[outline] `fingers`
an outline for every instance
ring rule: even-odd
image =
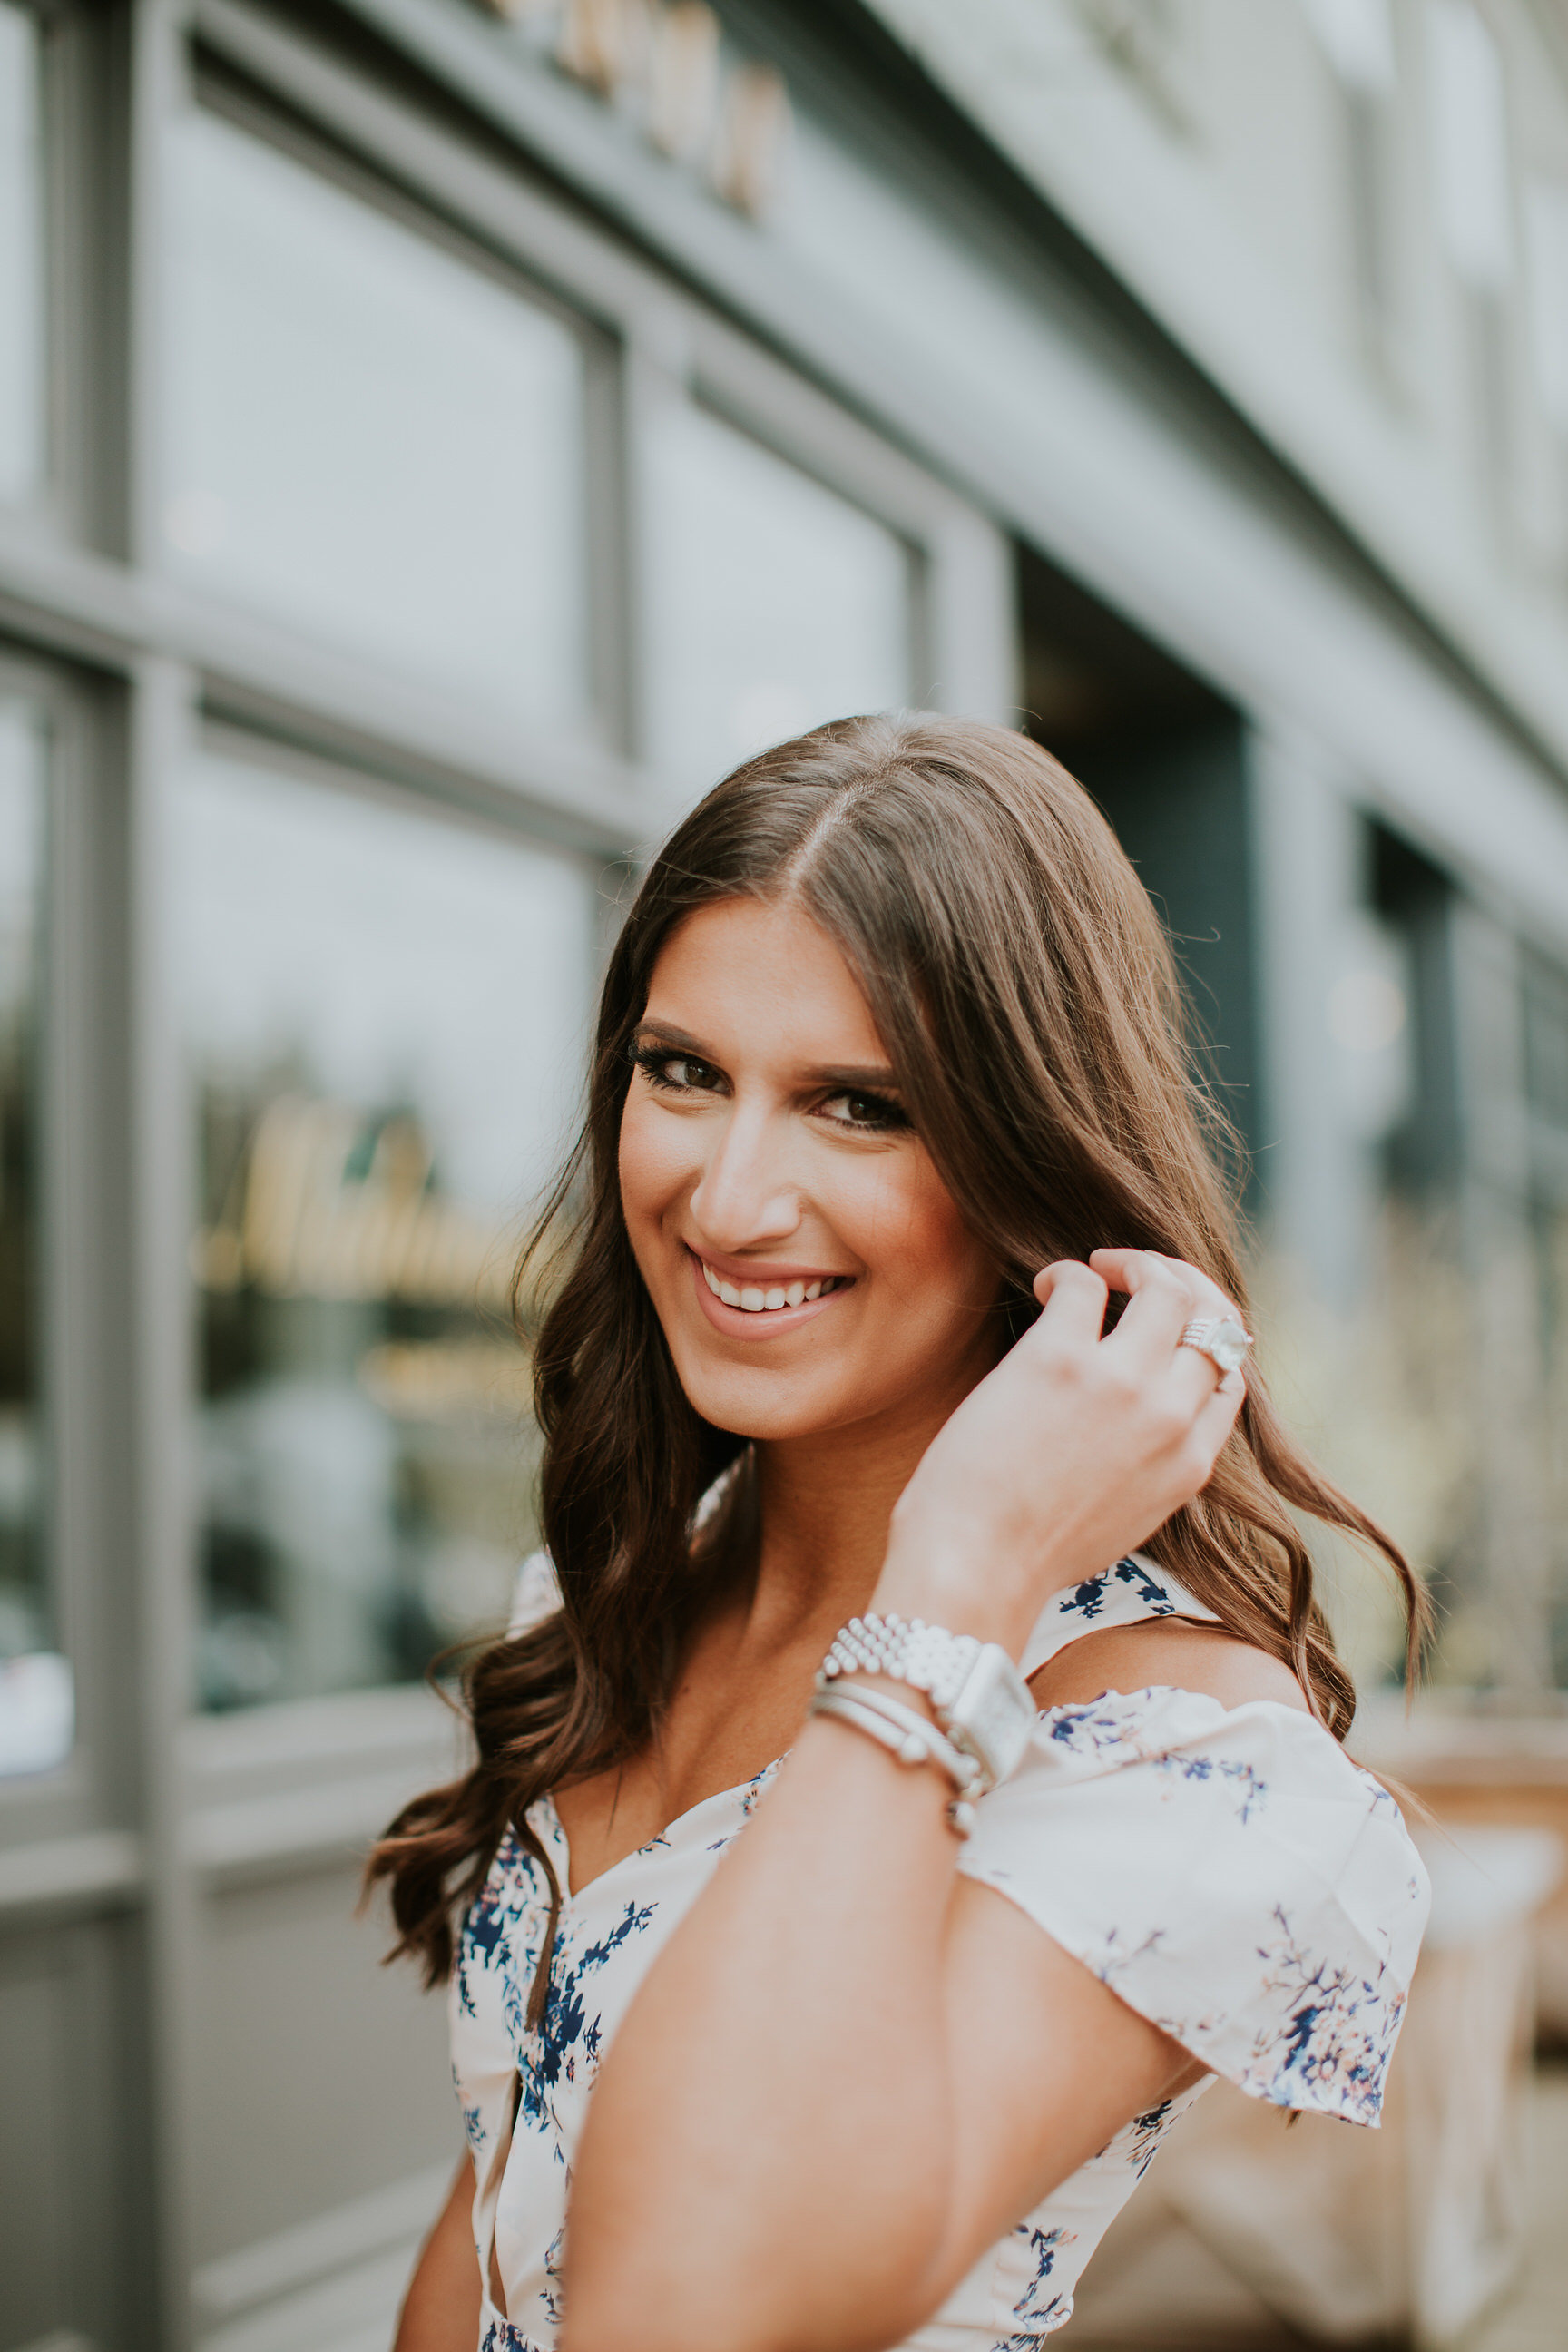
[[[1247,1393],[1245,1376],[1239,1370],[1224,1375],[1214,1392],[1199,1411],[1193,1426],[1194,1443],[1207,1449],[1211,1462],[1217,1457],[1235,1423]]]
[[[1204,1350],[1181,1345],[1181,1331],[1194,1318],[1239,1318],[1238,1310],[1217,1285],[1189,1264],[1152,1251],[1102,1249],[1093,1252],[1088,1265],[1070,1260],[1056,1262],[1037,1274],[1032,1286],[1043,1309],[1035,1332],[1077,1345],[1101,1344],[1129,1363],[1139,1378],[1174,1382],[1194,1419],[1193,1434],[1217,1453],[1247,1393],[1243,1371],[1223,1374]],[[1105,1303],[1110,1287],[1127,1293],[1130,1303],[1110,1338],[1102,1339]]]
[[[1115,1347],[1120,1354],[1134,1357],[1148,1370],[1166,1362],[1179,1341],[1181,1330],[1197,1310],[1195,1280],[1190,1268],[1152,1252],[1129,1249],[1106,1249],[1094,1252],[1089,1265],[1110,1286],[1130,1294],[1130,1303],[1107,1345]]]
[[[1105,1277],[1080,1262],[1067,1259],[1044,1267],[1034,1278],[1033,1290],[1044,1311],[1035,1328],[1066,1339],[1097,1342],[1101,1335],[1109,1288]]]
[[[1131,1287],[1119,1278],[1119,1269],[1125,1261],[1142,1258],[1167,1269],[1186,1287],[1192,1297],[1194,1315],[1234,1318],[1242,1321],[1239,1309],[1216,1283],[1193,1265],[1160,1252],[1105,1249],[1092,1252],[1088,1262],[1090,1266],[1105,1275],[1112,1288]]]

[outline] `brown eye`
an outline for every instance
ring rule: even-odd
[[[909,1128],[910,1120],[900,1106],[883,1097],[868,1094],[845,1092],[828,1098],[821,1106],[822,1112],[832,1123],[867,1132],[888,1132]]]
[[[634,1059],[652,1087],[669,1093],[716,1091],[722,1083],[721,1074],[709,1065],[692,1056],[647,1047],[638,1050]]]

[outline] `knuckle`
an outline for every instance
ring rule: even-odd
[[[1095,1292],[1104,1292],[1107,1286],[1102,1276],[1081,1261],[1065,1260],[1051,1270],[1058,1282],[1077,1287],[1087,1295]]]
[[[1209,1444],[1193,1436],[1182,1450],[1181,1459],[1184,1475],[1190,1483],[1189,1492],[1196,1493],[1206,1484],[1214,1467],[1214,1454]]]
[[[1152,1417],[1155,1436],[1168,1448],[1174,1448],[1184,1453],[1192,1442],[1192,1413],[1182,1400],[1167,1396],[1161,1399],[1154,1408]]]

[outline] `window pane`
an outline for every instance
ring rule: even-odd
[[[740,758],[805,727],[848,713],[901,706],[910,693],[910,565],[907,547],[893,531],[803,472],[700,409],[672,404],[648,420],[649,539],[655,574],[651,596],[650,729],[654,758],[677,804],[690,803]]]
[[[192,1248],[202,1319],[199,1423],[205,1616],[200,1654],[203,1701],[222,1707],[417,1676],[436,1649],[504,1614],[516,1562],[531,1540],[527,1360],[510,1336],[506,1295],[516,1234],[558,1150],[576,1077],[591,967],[593,898],[584,872],[566,860],[364,794],[332,792],[227,761],[205,761],[181,789],[179,888],[185,1022],[199,1107],[200,1227]]]
[[[280,153],[209,117],[188,117],[177,139],[166,545],[174,565],[307,630],[484,698],[508,714],[568,726],[586,709],[582,345],[567,325]]]
[[[0,0],[0,500],[18,502],[37,488],[43,471],[43,316],[41,163],[38,131],[37,31],[31,18]]]
[[[0,1773],[42,1769],[61,1760],[71,1742],[70,1679],[64,1661],[56,1654],[45,1560],[37,1327],[37,1035],[40,1009],[40,907],[44,835],[46,740],[37,714],[15,700],[0,699]]]

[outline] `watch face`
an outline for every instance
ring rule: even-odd
[[[962,1745],[976,1757],[993,1786],[1006,1778],[1020,1760],[1033,1727],[1036,1713],[1033,1698],[1014,1664],[999,1646],[988,1645],[976,1662],[951,1711],[949,1728]]]

